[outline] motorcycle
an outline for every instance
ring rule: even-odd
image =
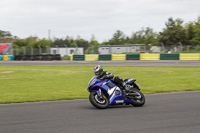
[[[110,105],[123,104],[127,105],[131,104],[136,107],[139,107],[144,105],[145,103],[145,98],[142,92],[140,92],[140,85],[134,81],[136,81],[136,80],[132,78],[133,79],[126,79],[124,80],[126,87],[127,89],[128,87],[128,91],[122,91],[112,79],[102,80],[98,79],[95,75],[94,77],[92,77],[88,85],[88,92],[90,92],[89,99],[89,100],[93,106],[99,109],[104,109],[108,107]]]

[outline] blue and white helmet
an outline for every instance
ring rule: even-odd
[[[103,73],[103,67],[99,65],[98,65],[94,67],[94,72],[96,76],[101,76]]]

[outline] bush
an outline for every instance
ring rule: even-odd
[[[64,56],[60,58],[62,59],[60,60],[70,60],[70,56]]]
[[[200,51],[200,45],[198,45],[195,47],[195,51]]]

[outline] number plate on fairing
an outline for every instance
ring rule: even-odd
[[[117,100],[116,103],[124,103],[124,100]]]

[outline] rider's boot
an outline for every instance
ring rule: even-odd
[[[129,88],[127,84],[126,86],[124,81],[123,84],[123,88],[127,94],[128,91],[129,93]]]
[[[123,98],[126,99],[126,96],[129,91],[129,87],[126,85],[125,84],[124,82],[122,87],[120,87],[122,91]]]
[[[122,86],[118,87],[121,89],[122,95],[125,100],[126,98],[126,94],[125,90]]]

